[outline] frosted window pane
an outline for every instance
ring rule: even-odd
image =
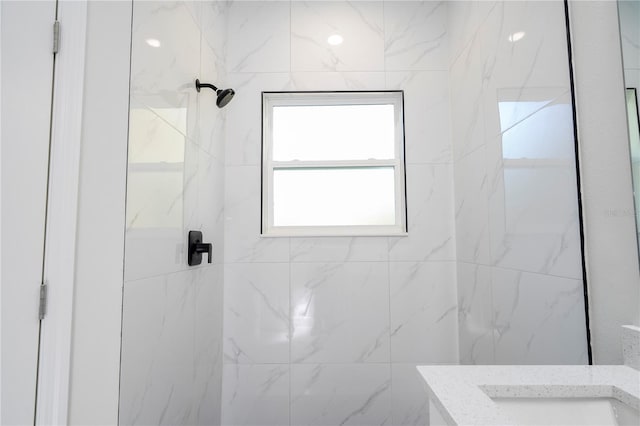
[[[503,159],[520,159],[524,158],[533,159],[564,159],[573,160],[575,156],[575,151],[572,112],[572,107],[568,97],[565,103],[560,102],[547,105],[528,116],[503,133],[502,137]],[[519,102],[524,110],[532,109],[536,106],[537,102]],[[500,106],[501,115],[503,110],[501,101]],[[503,122],[502,114],[499,119]],[[514,101],[507,104],[514,105]]]
[[[394,171],[393,167],[374,167],[368,168],[298,169],[274,169],[274,226],[339,226],[362,225],[395,225]]]
[[[501,133],[523,120],[537,111],[538,111],[553,100],[546,100],[544,101],[499,101],[498,104],[500,119]]]
[[[273,108],[273,160],[278,161],[302,160],[300,161],[390,159],[394,159],[394,105],[335,105],[333,106],[282,106]]]

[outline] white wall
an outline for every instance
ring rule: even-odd
[[[43,250],[45,237],[50,119],[51,115],[53,62],[51,51],[49,27],[55,15],[55,4],[51,2],[25,2],[5,1],[0,4],[3,23],[0,52],[3,61],[2,78],[0,82],[0,111],[4,124],[1,135],[2,186],[0,192],[3,205],[1,216],[3,256],[0,260],[2,270],[0,291],[2,295],[1,343],[3,353],[0,374],[3,391],[0,404],[3,408],[0,424],[34,423],[34,402],[36,398],[39,336],[40,322],[37,315],[40,285],[43,278]],[[31,82],[28,88],[23,85],[25,81]]]
[[[76,255],[76,275],[74,301],[69,412],[69,424],[76,425],[102,424],[109,425],[118,424],[118,402],[124,235],[129,69],[131,4],[126,2],[89,2],[88,11],[82,141]]]
[[[224,243],[223,235],[224,153],[223,114],[215,105],[215,94],[208,89],[196,93],[195,78],[214,83],[224,79],[219,48],[212,36],[223,21],[217,20],[217,3],[193,2],[156,2],[134,1],[133,6],[133,21],[124,285],[120,414],[120,424],[191,424],[214,425],[220,422],[222,310]],[[189,230],[202,230],[204,242],[213,243],[213,263],[209,264],[205,254],[202,265],[190,267],[187,263],[187,236]],[[147,44],[150,38],[161,44],[156,47]]]
[[[575,67],[576,101],[579,134],[584,213],[586,228],[586,250],[594,362],[598,364],[622,364],[621,337],[621,324],[640,324],[640,282],[629,150],[617,9],[615,2],[601,1],[587,2],[575,1],[571,3],[570,13]]]
[[[227,47],[228,80],[222,84],[234,88],[238,94],[227,107],[224,340],[223,425],[256,424],[424,424],[427,420],[427,402],[415,364],[457,363],[457,332],[451,151],[448,103],[448,35],[446,25],[446,4],[433,2],[291,2],[233,2],[229,9]],[[409,237],[260,238],[260,188],[261,90],[361,90],[404,89]],[[334,31],[343,35],[345,43],[332,49],[325,41]]]
[[[460,351],[461,362],[475,364],[582,364],[587,362],[587,352],[577,199],[575,156],[563,3],[559,1],[537,2],[498,2],[468,1],[454,3],[450,9],[451,47],[451,105],[453,128],[454,178],[455,183]]]

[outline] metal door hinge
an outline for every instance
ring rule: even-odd
[[[41,321],[45,317],[47,309],[47,299],[48,287],[46,283],[43,283],[40,288],[40,293],[39,314],[39,318]]]
[[[59,21],[55,21],[53,25],[53,52],[54,54],[58,53],[59,49],[60,39],[60,23]]]

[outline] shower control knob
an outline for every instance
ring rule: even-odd
[[[202,243],[202,231],[189,231],[188,238],[188,265],[193,266],[201,264],[202,260],[202,254],[207,252],[208,258],[208,263],[212,263],[212,244],[208,243]]]

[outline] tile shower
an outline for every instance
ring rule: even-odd
[[[493,363],[583,363],[587,361],[571,123],[563,8],[561,2],[420,2],[416,1],[328,2],[143,2],[134,1],[120,423],[127,424],[320,425],[355,424],[419,425],[428,423],[427,403],[415,366],[421,364]],[[404,90],[408,237],[260,238],[261,91],[399,89]],[[185,237],[190,229],[199,229],[214,247],[213,264],[190,268],[186,266]],[[236,96],[223,111],[216,108],[213,93],[195,93],[194,78],[235,88]],[[346,39],[344,45],[330,49],[325,38],[336,31]],[[554,216],[542,216],[537,208],[556,201]],[[551,134],[554,146],[533,150]],[[511,35],[526,30],[526,36],[516,43]],[[542,126],[547,133],[524,137]],[[158,49],[149,44],[150,38],[162,43]]]

